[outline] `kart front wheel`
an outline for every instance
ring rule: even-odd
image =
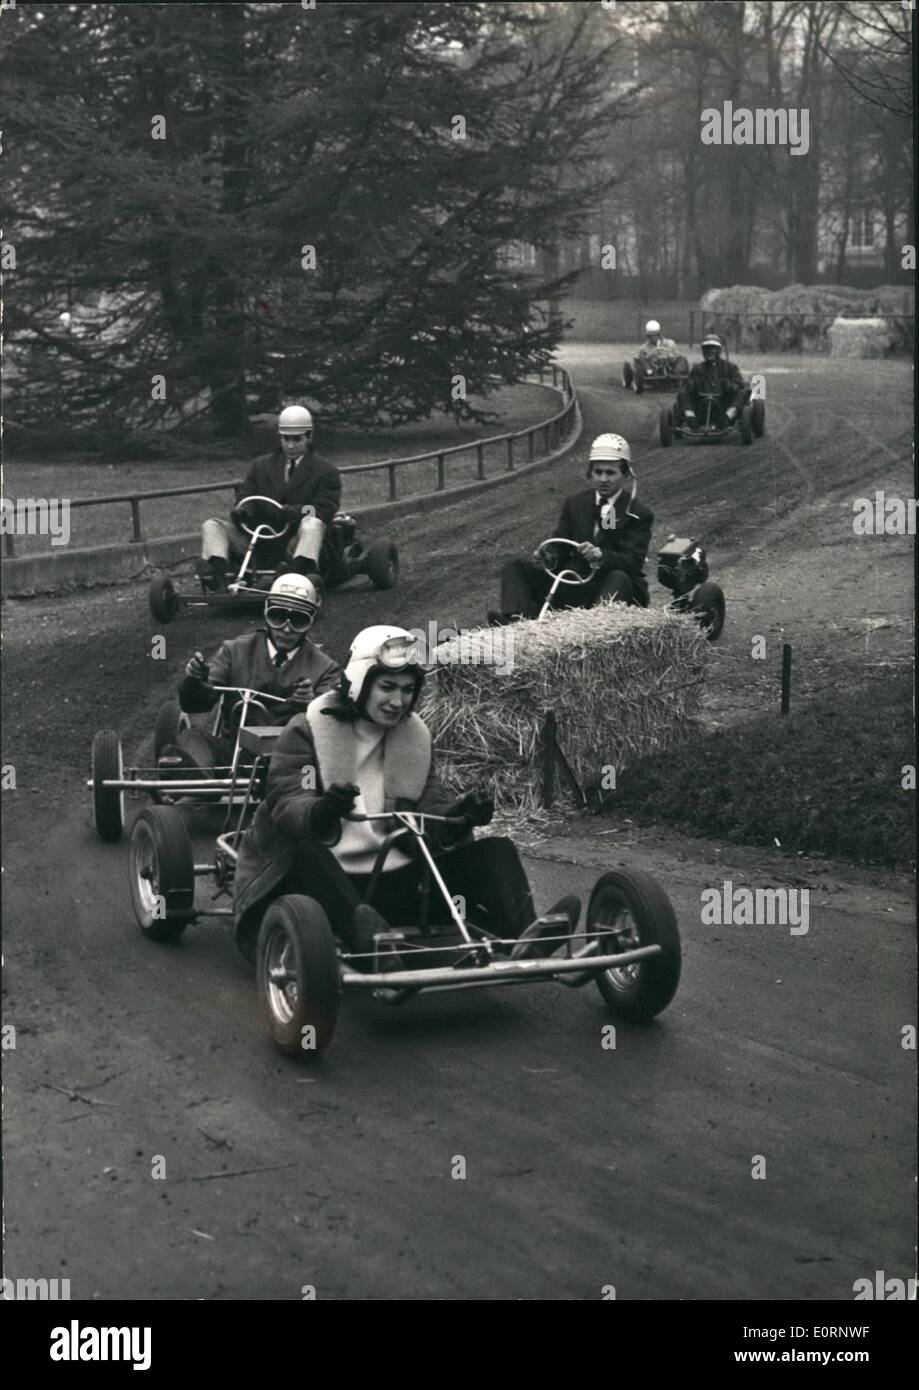
[[[673,439],[673,413],[671,407],[665,407],[661,409],[660,418],[660,423],[659,427],[660,441],[662,447],[671,447]]]
[[[624,361],[622,369],[622,384],[625,389],[630,389],[632,385],[634,372],[631,361]]]
[[[680,938],[674,909],[665,891],[649,874],[635,870],[619,870],[603,874],[595,885],[587,911],[585,926],[588,933],[605,932],[599,943],[603,955],[654,945],[661,947],[659,953],[619,967],[609,968],[597,976],[598,988],[609,1008],[624,1018],[640,1022],[650,1021],[668,1005],[674,996],[679,982],[681,966]]]
[[[758,438],[764,437],[765,429],[765,403],[762,399],[758,398],[753,400],[751,404],[752,416],[752,428],[754,436]]]
[[[399,559],[397,547],[392,542],[378,541],[369,546],[365,558],[366,572],[374,587],[379,590],[385,590],[394,587],[397,581],[399,572]]]
[[[173,620],[177,614],[181,605],[181,601],[171,578],[167,575],[160,574],[155,576],[151,582],[148,595],[149,606],[152,614],[157,620],[165,623]]]
[[[105,781],[123,781],[123,762],[121,742],[114,731],[105,730],[97,733],[93,739],[91,759],[93,817],[96,834],[105,842],[117,842],[121,838],[124,825],[124,790],[103,786]]]
[[[256,962],[259,993],[275,1046],[286,1055],[306,1057],[317,1054],[329,1045],[336,1025],[341,989],[338,957],[334,938],[325,912],[315,900],[303,895],[286,895],[272,902],[265,915],[259,931]]]
[[[753,413],[752,408],[749,404],[742,407],[739,425],[741,441],[743,445],[748,445],[752,444],[754,436]]]
[[[194,916],[195,874],[192,842],[184,820],[178,808],[173,806],[154,806],[142,809],[132,828],[129,860],[130,890],[136,919],[144,936],[155,941],[171,941],[177,939]]]
[[[689,606],[691,612],[703,629],[708,640],[713,643],[720,636],[724,626],[726,608],[724,592],[716,582],[706,582],[701,584],[692,596]]]

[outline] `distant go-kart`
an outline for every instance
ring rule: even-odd
[[[670,447],[676,438],[698,443],[715,443],[736,433],[744,446],[765,434],[765,402],[760,398],[752,399],[752,387],[745,388],[743,405],[733,420],[727,419],[720,393],[701,393],[702,414],[697,411],[695,421],[687,421],[678,401],[661,409],[659,425],[661,447]]]
[[[621,381],[624,388],[634,390],[635,394],[640,394],[646,389],[655,390],[665,388],[673,388],[682,389],[689,374],[689,364],[686,358],[679,354],[664,353],[643,356],[639,354],[623,362]]]
[[[183,607],[237,608],[263,604],[284,557],[291,524],[282,519],[283,506],[272,498],[251,495],[235,504],[239,510],[248,507],[260,516],[278,514],[276,520],[259,520],[256,524],[240,523],[241,528],[250,538],[246,553],[236,569],[228,571],[226,591],[211,591],[202,580],[200,593],[189,595],[179,593],[171,576],[159,572],[151,582],[148,596],[151,613],[160,622],[171,622]],[[357,520],[346,513],[337,513],[328,528],[319,557],[319,573],[326,587],[336,587],[359,575],[366,575],[376,589],[390,589],[397,582],[399,570],[398,550],[392,542],[379,540],[366,545],[357,539]]]
[[[268,706],[288,703],[287,699],[246,688],[213,686],[223,697],[216,707],[212,734],[235,739],[233,755],[229,766],[202,767],[199,772],[183,767],[171,768],[162,748],[175,742],[180,732],[190,724],[176,701],[168,701],[160,708],[154,730],[154,768],[124,767],[122,745],[115,731],[101,730],[94,737],[91,756],[91,778],[93,821],[97,836],[106,842],[118,842],[123,834],[125,819],[124,792],[147,792],[154,803],[167,805],[181,799],[184,803],[223,804],[228,807],[228,822],[234,807],[248,808],[250,767],[243,735],[247,728],[272,724]]]
[[[283,1053],[306,1060],[323,1051],[332,1040],[343,990],[363,990],[389,1005],[400,1005],[422,993],[551,981],[577,988],[594,980],[609,1008],[625,1019],[649,1022],[669,1004],[678,986],[681,964],[680,935],[672,904],[658,881],[641,871],[618,870],[602,874],[594,885],[584,923],[573,933],[564,914],[543,914],[516,939],[474,904],[460,910],[440,874],[426,835],[428,823],[466,824],[453,818],[399,811],[378,816],[349,816],[349,820],[387,820],[393,827],[381,843],[364,898],[371,903],[392,846],[409,841],[424,865],[417,924],[396,923],[368,938],[362,951],[345,951],[336,940],[322,906],[309,895],[289,893],[272,900],[249,930],[241,930],[232,907],[218,904],[220,897],[231,892],[245,818],[216,836],[212,862],[198,864],[180,807],[169,805],[143,809],[131,830],[129,875],[134,912],[144,936],[159,941],[175,941],[198,918],[223,917],[235,925],[238,949],[256,968],[259,995],[274,1045]],[[265,771],[280,728],[245,728],[240,742],[253,758],[245,804],[252,807],[264,793]],[[196,884],[204,876],[212,877],[219,894],[208,903],[196,906]]]

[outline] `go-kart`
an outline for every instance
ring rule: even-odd
[[[705,551],[697,541],[671,537],[658,555],[658,580],[675,595],[669,606],[672,611],[689,614],[703,629],[709,641],[716,641],[723,630],[726,604],[723,591],[717,583],[707,581],[709,572]],[[567,538],[555,537],[543,542],[535,552],[539,562],[553,581],[538,617],[540,621],[551,608],[551,601],[561,583],[586,584],[593,578],[594,568],[578,552],[578,544]],[[562,568],[558,547],[567,547],[575,552],[574,568]]]
[[[697,411],[695,420],[687,420],[679,402],[661,409],[659,424],[659,434],[661,447],[671,447],[674,438],[697,443],[714,443],[734,434],[738,435],[743,445],[748,445],[765,434],[765,401],[760,398],[752,398],[752,387],[745,388],[742,407],[733,420],[727,418],[720,393],[708,392],[699,395],[703,410],[701,416]]]
[[[234,739],[234,752],[229,766],[202,767],[200,771],[171,766],[171,759],[163,756],[164,746],[175,743],[179,733],[191,723],[176,701],[169,701],[160,708],[154,730],[154,768],[124,767],[122,745],[115,731],[103,730],[95,735],[92,746],[90,787],[92,791],[93,822],[98,838],[111,843],[121,839],[125,820],[125,791],[146,792],[155,803],[167,805],[179,800],[190,803],[227,805],[228,824],[234,808],[247,807],[251,794],[249,787],[250,766],[242,736],[248,725],[271,725],[268,706],[288,703],[287,699],[246,688],[213,686],[223,697],[216,707],[212,734]],[[236,702],[227,699],[237,695]]]
[[[679,354],[664,352],[644,356],[637,354],[623,363],[621,380],[624,388],[634,390],[635,394],[640,394],[646,389],[654,390],[664,388],[673,388],[682,389],[689,375],[689,364],[686,358]]]
[[[273,509],[279,514],[276,521],[240,522],[240,527],[250,538],[246,552],[237,569],[228,571],[226,589],[214,590],[203,577],[200,594],[184,595],[179,593],[171,576],[160,572],[151,580],[148,596],[151,613],[160,622],[172,621],[182,607],[228,607],[251,606],[263,603],[285,555],[291,525],[282,519],[283,505],[270,497],[250,496],[237,502],[237,510],[249,509],[270,517]],[[387,589],[396,585],[399,569],[397,546],[383,539],[366,545],[356,538],[357,521],[347,513],[337,513],[328,528],[320,551],[319,574],[326,588],[338,587],[358,575],[366,575],[376,589]]]
[[[198,917],[223,917],[235,922],[238,949],[256,967],[258,991],[273,1042],[282,1053],[307,1059],[323,1051],[332,1039],[343,991],[360,989],[391,1005],[399,1005],[422,993],[551,981],[577,988],[595,980],[608,1007],[623,1018],[647,1022],[663,1010],[676,993],[681,967],[680,937],[673,907],[661,886],[646,873],[624,869],[602,874],[594,886],[583,926],[572,934],[567,917],[557,913],[541,916],[517,939],[501,935],[499,922],[484,925],[474,903],[461,911],[445,885],[425,835],[428,822],[466,824],[453,818],[410,812],[349,818],[388,820],[396,826],[381,843],[364,899],[370,903],[391,847],[411,837],[424,865],[416,924],[397,923],[375,934],[363,952],[348,952],[336,941],[324,910],[313,897],[288,893],[271,901],[253,931],[242,932],[230,906],[194,903],[197,878],[212,875],[218,898],[231,889],[243,826],[217,835],[213,863],[196,864],[186,823],[177,805],[144,808],[134,823],[130,843],[130,886],[135,915],[145,937],[173,941]],[[270,752],[280,730],[248,728],[240,738],[254,759],[249,776],[253,802],[259,796]]]

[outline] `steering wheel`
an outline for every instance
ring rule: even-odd
[[[584,557],[579,554],[579,543],[561,537],[547,539],[540,545],[535,553],[537,562],[557,585],[561,582],[583,584],[590,582],[593,577],[593,571],[585,575],[573,569],[557,569],[561,559],[554,547],[566,546],[578,552],[580,560],[584,564]]]
[[[281,530],[273,530],[269,523],[259,523],[252,528],[243,521],[239,525],[245,533],[256,540],[275,540],[280,539],[286,535],[289,529],[289,523],[283,520]],[[250,503],[267,503],[283,514],[284,506],[273,498],[255,495],[241,499],[236,505],[234,510],[241,511]]]
[[[255,723],[271,724],[270,714],[266,702],[286,704],[288,699],[247,688],[214,686],[212,688],[226,695],[236,694],[242,697],[234,703],[226,700],[224,719],[228,732],[235,734],[243,721],[250,727]]]

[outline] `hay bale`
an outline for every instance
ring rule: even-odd
[[[605,765],[620,770],[642,755],[663,749],[696,733],[702,680],[710,648],[694,621],[665,610],[644,610],[610,602],[587,610],[560,610],[539,621],[523,621],[506,628],[476,630],[435,648],[435,669],[427,683],[421,711],[436,741],[440,774],[451,788],[460,792],[485,782],[502,805],[533,813],[541,801],[541,741],[545,715],[551,709],[557,714],[559,743],[585,792],[601,786]],[[493,645],[498,640],[513,644],[503,653]]]
[[[886,320],[881,318],[847,319],[839,317],[835,320],[828,331],[831,345],[831,357],[862,358],[875,358],[884,356],[891,348],[894,336]]]

